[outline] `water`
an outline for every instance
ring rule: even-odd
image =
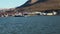
[[[0,34],[60,34],[60,16],[34,16],[30,17],[8,17],[0,18]]]

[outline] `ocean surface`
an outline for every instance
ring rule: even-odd
[[[60,34],[60,16],[32,16],[30,17],[3,17],[1,18],[0,16],[0,34]]]

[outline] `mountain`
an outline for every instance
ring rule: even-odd
[[[46,0],[28,0],[27,2],[22,5],[16,8],[19,8],[31,6],[35,4],[40,2],[44,2]]]
[[[18,7],[16,7],[16,10],[23,11],[40,11],[49,10],[53,10],[60,9],[60,0],[28,0],[27,2],[22,5]]]
[[[60,15],[60,0],[28,0],[27,2],[22,5],[15,8],[6,9],[0,10],[0,16],[5,15],[3,16],[7,15],[7,14],[11,16],[12,15],[19,13],[20,12],[23,16],[25,12],[36,12],[34,11],[39,12],[39,14],[40,14],[39,10],[40,12],[41,10],[41,15],[43,12],[45,16],[46,12],[49,16],[51,12],[52,14],[54,11],[54,14],[59,15]],[[56,13],[56,11],[57,11],[57,12]]]

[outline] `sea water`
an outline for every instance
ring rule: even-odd
[[[60,34],[60,16],[32,16],[30,17],[0,17],[0,34]]]

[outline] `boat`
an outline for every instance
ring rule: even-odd
[[[18,15],[13,16],[16,17],[23,17],[25,16]]]

